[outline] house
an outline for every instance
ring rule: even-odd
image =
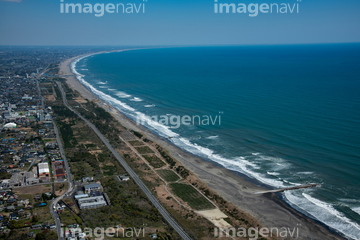
[[[101,190],[101,184],[99,183],[90,183],[92,184],[88,184],[84,186],[84,189],[86,193],[90,193],[88,192],[96,190]]]
[[[125,175],[119,175],[118,177],[120,181],[126,181],[130,180],[130,177]]]
[[[34,200],[38,201],[41,200],[41,196],[39,195],[35,195],[34,198]]]
[[[51,224],[50,226],[49,224],[49,229],[55,229],[56,228],[56,224]]]
[[[38,225],[33,225],[32,224],[31,229],[41,229],[42,227],[42,225],[40,224],[36,224]]]
[[[82,182],[89,182],[93,181],[93,177],[84,177],[83,179],[82,177]]]
[[[18,220],[19,219],[18,214],[17,212],[14,212],[10,214],[9,217],[10,220]]]
[[[18,200],[17,204],[19,205],[17,206],[24,205],[25,206],[29,204],[30,203],[29,199],[24,199],[26,200]]]
[[[11,204],[15,203],[16,201],[16,199],[14,198],[11,198],[7,199],[6,203]]]
[[[25,209],[20,209],[17,211],[18,217],[21,217],[26,215],[26,214],[24,210]]]
[[[26,181],[27,185],[30,185],[39,183],[39,179],[37,178],[27,178]]]
[[[8,206],[6,207],[6,211],[10,211],[10,212],[15,210],[15,206],[13,205]]]

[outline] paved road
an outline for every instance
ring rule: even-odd
[[[69,106],[67,102],[65,93],[61,85],[61,83],[57,82],[62,95],[64,105],[70,109],[70,110],[76,114],[84,121],[88,124],[112,153],[132,178],[145,194],[148,198],[158,210],[165,219],[181,237],[185,240],[190,240],[191,238],[184,230],[174,219],[167,210],[163,207],[155,196],[151,192],[135,172],[119,154],[111,145],[102,133],[90,122],[76,111]]]
[[[65,192],[61,195],[52,201],[51,205],[50,206],[50,211],[55,221],[58,236],[60,240],[64,239],[62,235],[61,222],[58,213],[54,210],[59,201],[63,199],[66,195],[69,195],[69,197],[74,189],[74,184],[70,170],[70,168],[68,162],[60,136],[60,134],[56,124],[53,120],[54,129],[56,136],[56,138],[61,156],[64,161],[65,170],[67,175],[67,182],[69,183],[69,187],[66,192]]]
[[[74,185],[71,174],[67,159],[64,150],[57,126],[56,125],[55,121],[53,121],[55,134],[56,134],[56,138],[57,140],[60,153],[64,161],[64,164],[67,175],[67,182],[69,183],[69,187],[67,191],[52,201],[51,205],[50,206],[50,211],[55,221],[57,232],[60,240],[64,239],[62,235],[61,226],[61,224],[58,213],[54,211],[55,207],[60,200],[61,200],[68,194],[70,195],[74,189]]]
[[[55,210],[54,212],[55,207],[60,200],[66,195],[64,194],[70,193],[73,189],[74,185],[73,185],[70,171],[64,150],[60,137],[58,129],[54,121],[53,120],[54,129],[56,136],[56,140],[57,140],[60,153],[64,161],[65,169],[68,176],[66,181],[61,181],[63,182],[67,182],[69,183],[69,187],[67,191],[65,193],[53,200],[49,207],[52,216],[56,225],[56,228],[59,240],[63,240],[62,232],[61,227],[61,222],[58,214]],[[38,93],[39,93],[41,100],[41,105],[43,110],[45,111],[45,105],[43,96],[41,95],[41,91],[39,82],[42,75],[47,71],[49,66],[48,65],[37,77],[37,81],[36,81]],[[45,184],[51,184],[49,183],[41,183],[37,184],[29,185],[24,186],[24,187],[40,185]],[[28,170],[29,170],[31,166],[34,162],[33,161]],[[52,183],[57,183],[57,181],[56,181]]]

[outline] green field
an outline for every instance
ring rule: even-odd
[[[170,182],[174,182],[180,179],[180,178],[176,173],[171,170],[167,170],[165,169],[163,170],[158,170],[157,172],[165,181]]]
[[[159,158],[155,155],[143,155],[143,156],[149,163],[152,167],[156,168],[160,168],[166,165],[165,164],[160,158]]]
[[[135,148],[140,154],[144,154],[155,153],[147,146],[143,146],[141,147],[135,147]]]
[[[75,224],[82,224],[82,222],[81,218],[67,208],[66,207],[62,213],[60,213],[60,217],[62,224],[68,225]]]
[[[128,143],[129,143],[133,146],[141,146],[145,144],[137,140],[132,140],[134,141],[128,141]]]
[[[201,210],[212,209],[216,207],[210,202],[192,186],[187,184],[179,183],[174,183],[170,184],[173,193],[182,199],[192,208],[196,210]]]

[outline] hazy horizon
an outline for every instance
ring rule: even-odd
[[[360,16],[357,11],[360,7],[360,2],[355,0],[345,2],[337,0],[330,1],[320,0],[315,2],[296,0],[275,1],[277,3],[227,1],[219,0],[180,1],[148,0],[107,0],[103,1],[91,0],[85,2],[78,0],[52,0],[48,1],[34,0],[0,0],[0,31],[3,35],[0,39],[0,45],[47,46],[179,46],[222,45],[253,45],[335,43],[345,43],[360,42],[360,33],[359,28]],[[77,4],[76,8],[66,4]],[[227,4],[224,8],[221,4]]]

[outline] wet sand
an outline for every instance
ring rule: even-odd
[[[61,62],[60,69],[61,75],[66,75],[67,83],[71,88],[79,92],[85,98],[97,102],[99,106],[110,112],[122,125],[130,129],[144,133],[147,138],[157,143],[169,152],[171,156],[179,161],[203,182],[225,199],[256,218],[262,226],[270,228],[276,227],[280,229],[288,228],[292,231],[295,227],[300,236],[291,237],[288,235],[287,239],[313,239],[324,240],[345,239],[327,228],[326,226],[300,213],[281,200],[276,193],[258,194],[253,193],[268,190],[256,184],[256,180],[251,179],[226,169],[218,165],[195,156],[177,147],[164,139],[159,137],[143,127],[138,125],[115,109],[102,101],[77,80],[71,71],[70,66],[71,62],[80,57],[75,57]]]

